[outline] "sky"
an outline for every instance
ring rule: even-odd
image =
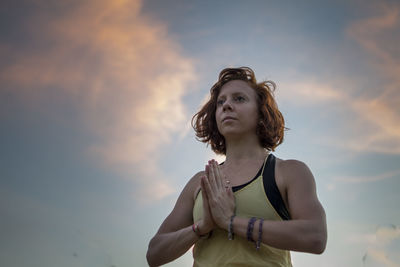
[[[285,141],[273,153],[281,159],[297,159],[306,163],[314,174],[318,196],[327,213],[328,243],[323,255],[292,253],[293,266],[400,266],[400,193],[400,5],[399,1],[256,1],[231,1],[79,0],[57,1],[35,0],[5,0],[0,11],[0,265],[12,267],[75,266],[147,266],[145,256],[149,240],[172,209],[179,194],[189,179],[211,158],[224,159],[195,138],[190,119],[208,98],[209,90],[224,67],[250,66],[259,80],[273,80],[277,85],[275,96],[286,123]],[[168,265],[176,267],[192,266],[191,251]]]

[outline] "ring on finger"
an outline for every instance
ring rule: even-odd
[[[226,182],[225,188],[229,188],[230,186],[230,181],[228,180],[224,181]]]

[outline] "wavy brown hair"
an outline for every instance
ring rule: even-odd
[[[247,67],[242,67],[238,68],[225,68],[220,72],[218,81],[214,84],[210,90],[211,95],[209,100],[193,117],[191,123],[195,131],[198,140],[205,143],[210,144],[213,151],[218,154],[226,154],[226,150],[225,139],[218,130],[215,116],[217,104],[217,98],[223,85],[232,80],[242,80],[248,83],[249,86],[255,90],[257,97],[259,120],[256,131],[261,146],[267,150],[272,151],[283,142],[284,137],[285,123],[283,116],[279,110],[273,94],[275,90],[276,86],[274,82],[268,80],[257,83],[253,70]]]

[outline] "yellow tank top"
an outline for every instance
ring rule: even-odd
[[[194,267],[225,266],[261,266],[265,267],[274,266],[285,267],[292,266],[291,261],[290,252],[286,250],[277,249],[262,243],[258,252],[253,243],[244,238],[235,235],[234,240],[228,240],[228,236],[227,231],[218,228],[214,230],[210,238],[206,239],[201,239],[196,242],[193,249]],[[250,217],[264,218],[264,220],[283,220],[273,207],[265,193],[263,183],[263,176],[266,160],[265,160],[261,174],[249,184],[234,193],[236,202],[236,216],[241,217],[252,218]],[[202,218],[203,208],[202,194],[200,192],[196,197],[193,212],[194,223]]]

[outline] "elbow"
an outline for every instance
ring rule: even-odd
[[[147,252],[146,256],[147,262],[150,267],[154,267],[159,266],[162,265],[157,263],[157,259],[155,258],[153,253],[152,253],[149,248],[149,250]]]
[[[321,233],[323,234],[316,235],[314,239],[311,243],[312,244],[310,250],[311,253],[316,254],[321,254],[325,251],[326,247],[327,239],[326,233]]]
[[[152,245],[152,242],[150,241],[146,255],[147,262],[150,267],[157,266],[161,265],[159,264],[157,264],[156,258],[155,256],[154,249]]]
[[[148,248],[146,255],[146,259],[149,266],[155,266],[153,262],[152,254],[151,253],[150,248]]]
[[[316,254],[322,254],[325,250],[326,246],[326,242],[322,241],[323,240],[319,240],[315,242],[314,242],[311,253]]]

